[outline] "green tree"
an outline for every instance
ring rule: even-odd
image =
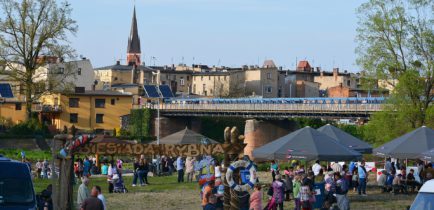
[[[388,104],[384,111],[374,115],[367,128],[370,128],[370,132],[365,132],[368,138],[384,141],[389,140],[422,125],[434,126],[433,106],[434,62],[434,0],[369,0],[358,8],[359,25],[357,31],[358,47],[356,51],[358,55],[357,63],[364,69],[364,75],[372,86],[374,80],[393,88]]]
[[[68,2],[58,3],[54,0],[0,0],[1,13],[3,14],[0,19],[0,62],[3,66],[1,73],[6,74],[13,80],[18,82],[23,85],[24,92],[26,100],[26,105],[27,119],[31,118],[32,105],[48,88],[58,86],[50,82],[47,88],[47,81],[38,80],[43,76],[39,68],[46,64],[40,55],[55,56],[61,59],[67,57],[72,57],[75,51],[69,47],[67,36],[70,33],[74,35],[77,29],[76,22],[70,18],[71,12],[71,8]],[[60,76],[56,76],[53,82],[62,80]],[[61,74],[67,75],[63,68]]]

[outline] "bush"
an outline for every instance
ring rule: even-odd
[[[7,131],[6,136],[34,136],[38,135],[44,137],[49,135],[49,131],[47,127],[39,122],[37,119],[31,119],[27,121],[17,124],[13,126]]]

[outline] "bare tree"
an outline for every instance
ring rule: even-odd
[[[64,58],[70,58],[74,56],[74,51],[68,44],[68,34],[74,35],[77,30],[76,22],[70,18],[72,9],[67,1],[57,4],[55,0],[0,0],[0,3],[2,15],[0,19],[0,64],[4,65],[0,72],[8,75],[11,79],[16,81],[23,85],[26,105],[27,119],[31,118],[32,105],[41,95],[52,88],[57,87],[69,76],[74,73],[69,72],[71,68],[65,67],[46,67],[52,57],[57,57],[62,63]]]

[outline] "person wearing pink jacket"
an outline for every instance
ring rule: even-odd
[[[256,184],[254,188],[254,192],[251,194],[250,199],[250,210],[262,210],[262,197],[261,186],[258,184]]]

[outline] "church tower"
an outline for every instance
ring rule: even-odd
[[[134,8],[132,22],[130,35],[128,39],[127,54],[127,65],[131,66],[135,65],[139,66],[141,62],[140,56],[141,57],[140,39],[138,35],[137,23],[136,16],[136,11],[134,6]]]

